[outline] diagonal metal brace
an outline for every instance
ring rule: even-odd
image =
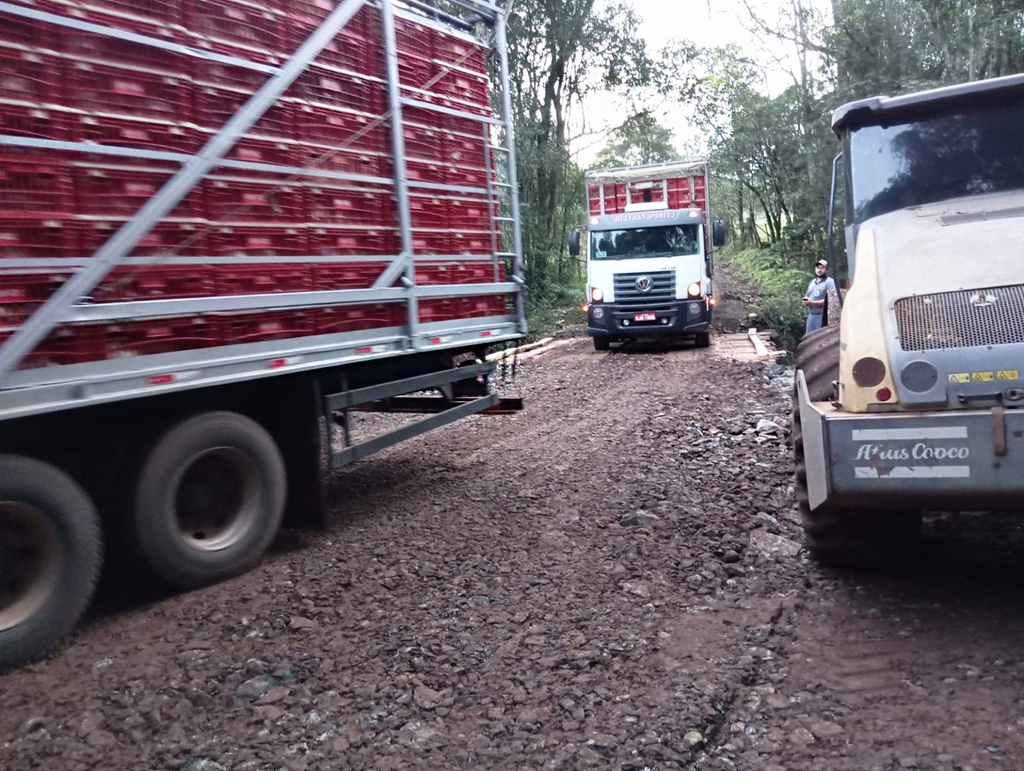
[[[95,253],[88,264],[70,279],[0,347],[0,386],[5,377],[59,322],[80,297],[87,295],[120,261],[124,259],[161,219],[169,213],[231,149],[240,137],[250,129],[291,85],[366,2],[366,0],[342,0],[322,24],[299,48],[276,75],[272,76],[200,151],[187,163],[115,234]]]

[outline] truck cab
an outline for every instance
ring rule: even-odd
[[[712,226],[708,216],[708,164],[701,160],[596,171],[587,174],[590,216],[587,230],[588,335],[594,339],[595,350],[606,350],[613,341],[644,337],[691,338],[700,347],[709,345],[714,299],[712,287],[712,248],[724,233],[720,222]],[[713,245],[708,234],[713,228],[716,241]]]

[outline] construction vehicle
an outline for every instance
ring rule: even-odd
[[[442,9],[421,0],[152,0],[48,0],[0,2],[0,345],[0,669],[47,652],[76,625],[91,600],[104,553],[137,562],[167,585],[188,589],[236,574],[256,564],[285,517],[323,522],[322,451],[334,469],[459,417],[521,408],[489,391],[487,350],[525,334],[521,249],[504,14],[490,0],[453,0]],[[353,435],[353,411],[420,412],[425,417],[364,441]]]
[[[838,563],[904,553],[907,543],[919,537],[922,510],[1021,509],[1024,499],[1024,276],[1019,257],[1024,229],[1024,74],[889,98],[873,98],[847,104],[834,113],[833,128],[843,145],[834,165],[833,200],[840,159],[845,173],[846,239],[851,283],[842,300],[839,322],[810,334],[799,343],[793,416],[797,492],[809,549],[820,561]]]
[[[708,163],[703,159],[591,171],[586,174],[589,207],[587,263],[588,331],[596,350],[607,350],[612,342],[633,338],[690,338],[700,347],[709,346],[714,298],[712,288],[713,248],[724,244],[724,223],[710,220]],[[572,253],[579,254],[579,243],[570,243]]]

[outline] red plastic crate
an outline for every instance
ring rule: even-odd
[[[482,133],[474,137],[452,132],[445,132],[447,153],[446,159],[455,164],[477,168],[486,169],[485,138]],[[492,165],[502,151],[491,150]]]
[[[417,263],[416,268],[416,279],[418,284],[452,284],[457,285],[487,283],[495,282],[495,271],[493,263],[488,261],[474,262],[465,262],[461,262],[427,263]],[[499,264],[499,276],[498,281],[504,281],[504,267]]]
[[[413,229],[426,228],[440,229],[450,227],[449,210],[450,212],[451,199],[440,196],[420,195],[411,195],[409,201]]]
[[[105,145],[194,154],[199,150],[203,136],[191,126],[168,121],[150,120],[129,116],[91,114],[74,116],[69,126],[70,139]],[[124,162],[137,163],[135,159],[119,159],[115,156],[108,156],[105,162],[113,164]]]
[[[219,325],[206,316],[190,316],[112,323],[95,326],[93,330],[93,350],[89,351],[90,359],[107,359],[149,355],[211,347],[221,344],[222,337]]]
[[[217,256],[303,256],[309,253],[307,228],[286,223],[277,223],[263,226],[247,225],[217,226],[210,238]]]
[[[76,164],[73,168],[78,209],[79,214],[106,217],[131,217],[172,178],[175,170],[146,167],[124,166],[101,164]],[[176,218],[187,218],[202,217],[204,213],[202,189],[196,186],[168,216]]]
[[[305,311],[278,311],[240,314],[219,314],[214,317],[223,344],[241,344],[271,340],[295,338],[315,334],[315,328],[312,313]]]
[[[301,76],[300,86],[305,97],[311,101],[329,104],[373,115],[384,114],[387,97],[383,81],[369,78],[321,65],[314,64]]]
[[[403,131],[406,152],[408,157],[438,163],[445,163],[447,154],[447,142],[450,138],[450,134],[438,128],[412,124],[404,124]]]
[[[192,117],[192,85],[190,79],[179,74],[133,67],[123,67],[107,62],[77,60],[68,66],[68,87],[65,92],[67,106],[85,111],[109,114],[122,114],[178,122],[189,122]]]
[[[419,319],[421,323],[429,323],[462,318],[460,303],[458,298],[433,298],[421,300],[419,304]]]
[[[286,184],[286,177],[269,178],[212,176],[203,181],[208,217],[212,220],[223,222],[254,222],[259,223],[269,221],[300,223],[305,221],[302,191],[296,184]]]
[[[405,305],[397,303],[376,303],[333,307],[320,309],[314,317],[317,334],[331,334],[383,328],[405,324],[406,314]]]
[[[439,162],[433,162],[425,161],[414,158],[409,158],[406,163],[407,177],[410,181],[415,181],[444,184],[448,182],[448,170],[446,166]]]
[[[483,74],[487,73],[487,49],[478,44],[438,30],[434,32],[433,45],[434,56],[438,59],[465,69]]]
[[[282,139],[261,138],[246,136],[238,140],[233,148],[227,155],[227,159],[255,163],[292,166],[298,165],[299,159],[303,146],[295,142]],[[212,136],[214,131],[200,130],[200,137],[204,142]]]
[[[297,150],[298,154],[297,163],[306,168],[319,169],[325,171],[387,178],[391,177],[390,160],[385,154],[366,151],[341,149],[329,146],[300,143]]]
[[[55,53],[40,49],[28,49],[18,46],[11,46],[0,44],[0,99],[17,100],[34,104],[59,103],[63,76],[63,60]],[[5,16],[3,24],[8,22]]]
[[[428,231],[418,230],[413,232],[413,250],[415,254],[427,254],[444,255],[451,254],[452,243],[450,233],[446,231]]]
[[[376,116],[321,104],[306,103],[298,106],[294,113],[297,138],[305,142],[359,151],[363,150],[380,153],[389,153],[391,148],[390,129],[389,122]]]
[[[485,188],[487,184],[487,179],[488,175],[486,169],[482,168],[475,168],[460,166],[453,166],[448,168],[446,180],[448,184],[470,187]]]
[[[400,243],[397,231],[382,228],[317,226],[311,229],[310,244],[313,254],[320,256],[389,255],[398,255]]]
[[[386,267],[388,263],[382,262],[368,262],[366,263],[318,263],[313,265],[314,285],[317,291],[370,288]]]
[[[95,35],[75,30],[67,32],[61,36],[60,49],[69,59],[84,58],[114,63],[123,67],[134,66],[177,74],[183,77],[190,77],[193,63],[191,58],[169,50],[157,48],[105,35]]]
[[[397,226],[391,202],[392,196],[390,191],[379,188],[353,186],[327,180],[320,182],[305,183],[303,187],[306,201],[306,209],[309,219],[316,223],[330,223],[354,225],[359,224],[373,226]]]
[[[197,47],[249,58],[248,54],[254,54],[260,59],[279,58],[290,54],[292,39],[285,18],[277,4],[245,2],[236,2],[232,0],[190,0],[190,29]]]
[[[68,125],[71,115],[69,111],[55,107],[43,107],[4,100],[0,100],[0,133],[44,139],[62,140],[67,138]]]
[[[68,166],[57,158],[32,156],[0,149],[0,218],[32,216],[44,217],[69,216],[73,214],[74,198],[71,176]]]
[[[55,7],[45,9],[64,15],[140,34],[181,41],[185,31],[180,25],[185,17],[183,0],[95,0],[91,2],[80,0],[50,0],[50,4]]]
[[[205,129],[218,130],[237,114],[253,94],[240,89],[208,84],[195,84],[194,89],[194,117],[195,123]],[[279,100],[275,105],[271,107],[249,131],[248,136],[265,136],[288,139],[293,139],[295,135],[293,108],[291,102]]]
[[[75,256],[76,249],[75,224],[64,220],[20,218],[0,218],[0,258],[47,258]]]
[[[398,50],[404,55],[417,55],[423,57],[432,56],[434,41],[432,28],[415,23],[410,19],[396,18],[395,25]]]
[[[206,297],[214,295],[215,286],[212,267],[203,265],[126,265],[115,268],[109,275],[90,295],[94,302],[111,302],[158,299]]]
[[[208,256],[210,252],[209,233],[209,226],[206,222],[186,221],[162,221],[155,226],[139,243],[129,256],[142,257]],[[79,256],[90,257],[123,225],[126,220],[112,220],[83,221],[80,228],[81,239],[80,246],[76,251]]]
[[[419,89],[434,90],[430,83],[433,78],[443,78],[443,70],[435,65],[431,59],[429,53],[421,54],[403,52],[399,57],[399,82],[404,86]]]
[[[367,35],[350,21],[326,47],[314,61],[317,64],[380,78],[384,78],[385,68],[382,40]],[[288,13],[293,33],[293,48],[297,49],[314,29],[315,25],[310,18]]]
[[[61,325],[56,328],[19,363],[18,369],[26,369],[79,363],[105,357],[97,345],[98,337],[96,325]]]
[[[430,89],[437,93],[450,96],[458,100],[476,105],[488,105],[488,80],[485,75],[469,72],[460,68],[443,66],[436,66],[436,79]]]
[[[306,264],[262,264],[258,265],[219,265],[214,268],[216,292],[219,295],[240,295],[288,292],[305,292],[312,291],[314,287],[312,266]]]
[[[488,204],[485,198],[458,198],[452,200],[449,207],[448,227],[457,230],[482,231],[490,231],[493,223],[488,215]]]
[[[26,319],[55,292],[59,289],[71,274],[51,271],[34,273],[12,272],[2,271],[0,275],[0,326],[8,326],[20,324]]]
[[[456,232],[451,235],[450,244],[451,254],[491,254],[492,248],[491,238],[489,233],[466,232]]]
[[[0,42],[34,48],[56,50],[58,46],[58,29],[55,25],[44,22],[13,16],[5,16],[0,31]],[[38,10],[54,10],[31,3],[15,3],[25,5],[33,6]]]

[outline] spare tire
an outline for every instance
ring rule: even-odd
[[[94,593],[102,563],[102,537],[99,519],[92,501],[86,493],[69,475],[52,465],[20,456],[0,456],[0,670],[35,659],[49,651],[74,628],[86,609]]]

